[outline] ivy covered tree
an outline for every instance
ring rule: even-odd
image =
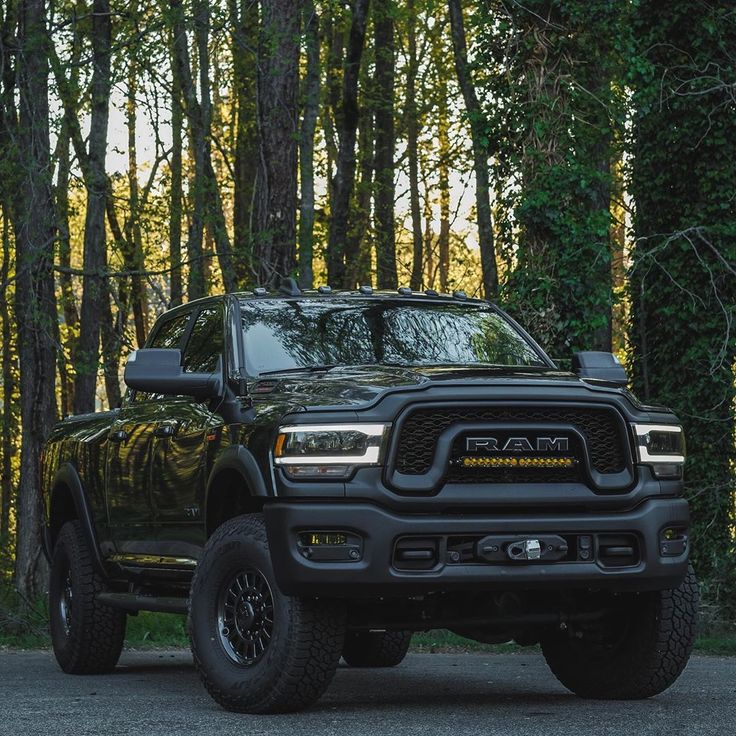
[[[511,0],[495,0],[479,5],[476,18],[481,63],[486,69],[486,112],[496,186],[497,227],[500,253],[506,265],[502,298],[514,314],[534,329],[552,355],[566,357],[575,349],[610,349],[612,303],[610,230],[611,168],[617,131],[623,118],[622,94],[616,82],[621,58],[622,25],[626,4],[602,0],[531,0],[522,4]]]
[[[632,159],[630,189],[635,202],[633,267],[630,277],[632,320],[630,339],[636,389],[643,400],[670,404],[684,424],[688,445],[686,484],[695,522],[693,552],[701,577],[708,580],[712,599],[736,603],[736,559],[733,530],[734,480],[734,361],[736,357],[736,159],[732,153],[736,132],[736,18],[732,2],[675,0],[664,13],[656,0],[639,0],[632,24],[636,49],[632,65],[633,105]]]

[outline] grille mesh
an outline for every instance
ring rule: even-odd
[[[420,475],[429,471],[435,454],[437,439],[442,432],[457,422],[513,424],[539,424],[541,428],[549,424],[571,424],[586,438],[592,466],[600,473],[616,473],[624,470],[626,466],[624,438],[614,409],[596,408],[472,406],[466,407],[459,406],[451,408],[427,408],[414,410],[402,425],[398,443],[396,469],[403,474]],[[553,471],[545,470],[542,477],[548,481],[553,477],[559,477],[560,481],[568,480],[561,475],[555,476]],[[504,482],[501,474],[490,474],[500,479],[495,482]],[[517,483],[522,480],[517,472],[513,476]],[[452,469],[453,474],[458,473],[459,469]]]

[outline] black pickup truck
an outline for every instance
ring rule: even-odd
[[[263,289],[194,301],[165,313],[156,323],[145,346],[131,355],[124,371],[128,390],[119,409],[65,419],[55,427],[42,456],[42,485],[46,512],[45,545],[52,567],[49,595],[53,650],[64,672],[99,673],[114,669],[122,648],[127,615],[143,610],[187,613],[194,660],[208,692],[227,709],[255,713],[297,710],[316,700],[328,685],[342,656],[348,666],[394,666],[403,659],[414,631],[445,628],[480,642],[538,643],[555,677],[581,697],[629,699],[652,696],[666,689],[684,669],[694,640],[698,587],[688,561],[689,511],[683,497],[684,438],[676,417],[665,408],[643,406],[627,391],[625,371],[610,353],[577,353],[572,372],[560,370],[520,326],[499,308],[461,293],[333,291],[328,287],[302,292],[289,279],[276,294]]]

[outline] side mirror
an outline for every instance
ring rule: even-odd
[[[628,377],[624,368],[616,356],[611,353],[594,351],[574,353],[572,360],[573,371],[581,378],[599,380],[620,387],[625,387],[628,383]]]
[[[128,358],[124,372],[124,381],[130,388],[150,393],[191,396],[201,399],[212,398],[222,395],[222,379],[221,360],[217,371],[210,373],[184,373],[181,363],[181,351],[176,349],[144,348],[133,352]]]

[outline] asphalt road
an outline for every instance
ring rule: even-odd
[[[305,713],[283,716],[245,716],[228,713],[218,708],[201,687],[187,652],[125,652],[115,674],[99,677],[76,677],[62,674],[48,652],[0,652],[0,732],[1,736],[139,734],[148,736],[240,734],[372,736],[402,734],[479,736],[483,734],[546,736],[595,736],[729,734],[736,732],[736,658],[694,657],[683,676],[669,691],[654,699],[638,702],[583,701],[572,696],[553,679],[539,654],[411,654],[397,669],[380,671],[341,668],[327,693],[318,704]]]

